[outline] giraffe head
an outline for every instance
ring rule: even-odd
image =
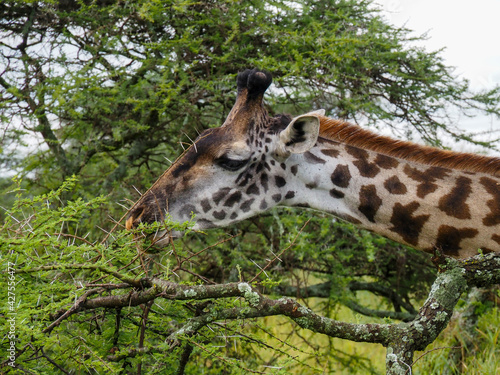
[[[288,161],[295,155],[304,153],[314,146],[317,140],[320,126],[318,117],[323,111],[313,112],[293,118],[283,115],[271,118],[263,106],[263,95],[272,82],[271,75],[267,72],[254,69],[241,72],[237,78],[237,100],[222,127],[205,130],[193,144],[153,185],[132,208],[127,218],[126,225],[128,229],[135,228],[140,222],[150,223],[164,220],[168,214],[174,221],[184,222],[195,216],[194,229],[204,229],[229,225],[260,213],[293,198],[294,192],[286,189],[286,175],[295,171]],[[161,245],[167,241],[166,233],[161,233],[162,239],[157,242]]]

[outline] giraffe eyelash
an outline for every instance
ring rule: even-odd
[[[226,156],[223,156],[215,160],[215,164],[223,168],[224,169],[231,171],[236,171],[240,169],[246,165],[249,161],[250,159],[241,160],[237,159],[231,159]]]

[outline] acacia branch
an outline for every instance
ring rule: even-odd
[[[426,346],[433,342],[448,323],[451,318],[454,309],[462,293],[472,286],[485,287],[496,284],[500,284],[500,254],[495,253],[480,255],[464,260],[458,260],[451,258],[441,257],[435,260],[441,272],[433,284],[427,300],[420,309],[417,318],[409,323],[404,323],[393,326],[391,332],[392,338],[388,346],[386,362],[387,368],[387,374],[406,374],[410,370],[413,362],[413,355],[416,350],[424,350]]]
[[[54,265],[49,265],[37,267],[26,269],[20,269],[16,270],[16,273],[31,273],[43,271],[60,270],[68,269],[91,270],[99,271],[113,276],[127,284],[134,287],[141,287],[141,281],[137,279],[129,277],[120,273],[116,271],[110,267],[105,266],[96,264],[52,264]]]
[[[352,291],[356,291],[363,290],[378,294],[390,299],[406,309],[409,312],[404,312],[370,309],[359,304],[353,299],[348,299],[343,302],[345,306],[358,313],[367,316],[374,317],[395,319],[405,321],[412,321],[418,312],[409,304],[404,302],[400,296],[392,290],[377,283],[363,283],[352,280],[347,287]],[[287,296],[294,296],[298,298],[316,297],[325,298],[329,298],[332,284],[329,280],[328,282],[320,283],[305,287],[289,286],[279,286],[274,290],[279,294]]]
[[[387,374],[400,374],[412,367],[414,350],[424,350],[427,345],[432,343],[449,322],[455,306],[463,292],[470,286],[485,286],[500,283],[500,254],[488,254],[461,261],[446,258],[441,260],[440,267],[441,271],[433,285],[426,301],[420,309],[416,318],[412,322],[395,324],[356,324],[337,321],[317,314],[310,309],[290,298],[274,299],[264,296],[248,283],[244,282],[210,285],[184,285],[157,278],[147,278],[132,281],[130,293],[89,298],[96,290],[88,291],[62,316],[45,331],[49,331],[63,320],[78,311],[90,309],[136,306],[161,298],[172,300],[201,300],[240,297],[246,300],[247,305],[229,308],[214,308],[208,307],[198,315],[188,320],[166,339],[171,347],[179,345],[182,336],[190,337],[209,324],[217,321],[243,319],[282,315],[288,317],[304,329],[330,336],[357,342],[379,343],[388,348],[387,353]],[[140,290],[134,287],[141,285]]]

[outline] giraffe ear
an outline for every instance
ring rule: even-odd
[[[318,138],[320,123],[319,116],[324,115],[324,110],[318,110],[294,118],[287,127],[281,132],[276,153],[282,157],[287,157],[292,153],[304,153],[314,146]]]

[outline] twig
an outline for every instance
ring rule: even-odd
[[[212,356],[222,361],[223,362],[228,363],[232,365],[235,365],[240,368],[252,373],[261,374],[265,374],[265,372],[255,371],[239,365],[237,363],[233,362],[230,361],[226,359],[216,355],[212,352],[209,351],[205,348],[199,344],[194,341],[189,341],[193,344],[198,347],[202,350],[208,353]]]
[[[179,362],[179,366],[175,374],[178,375],[184,375],[185,369],[186,366],[189,360],[191,354],[193,350],[193,346],[189,343],[186,343]]]
[[[410,369],[405,372],[405,375],[409,373],[407,372],[412,370],[411,369],[415,364],[416,362],[426,355],[434,351],[445,349],[460,349],[463,347],[461,346],[456,346],[452,347],[442,347],[434,348],[425,352],[416,359],[413,362],[410,367]]]
[[[182,259],[178,265],[172,270],[174,272],[180,269],[183,263],[189,260],[194,257],[199,255],[207,250],[217,246],[230,240],[240,235],[240,233],[237,234],[229,237],[230,238],[223,239],[214,244],[211,245],[193,254],[186,258]]]
[[[60,233],[56,233],[58,232],[54,233],[53,232],[53,236],[59,236],[68,237],[72,238],[77,239],[87,244],[88,245],[92,246],[95,245],[88,241],[84,238],[72,234]]]
[[[291,243],[277,255],[272,259],[271,259],[265,267],[261,268],[261,272],[260,270],[252,279],[249,283],[251,283],[263,272],[273,264],[273,263],[276,259],[280,259],[283,254],[289,249],[294,246],[296,241],[303,231],[311,219],[308,219],[306,222],[299,231]]]
[[[84,302],[86,301],[87,297],[93,294],[95,294],[100,290],[98,289],[91,289],[83,294],[82,296],[75,301],[74,305],[69,309],[62,315],[52,323],[52,324],[42,331],[44,333],[50,333],[56,326],[60,325],[62,321],[66,319],[70,316],[79,311],[81,307],[80,305]]]

